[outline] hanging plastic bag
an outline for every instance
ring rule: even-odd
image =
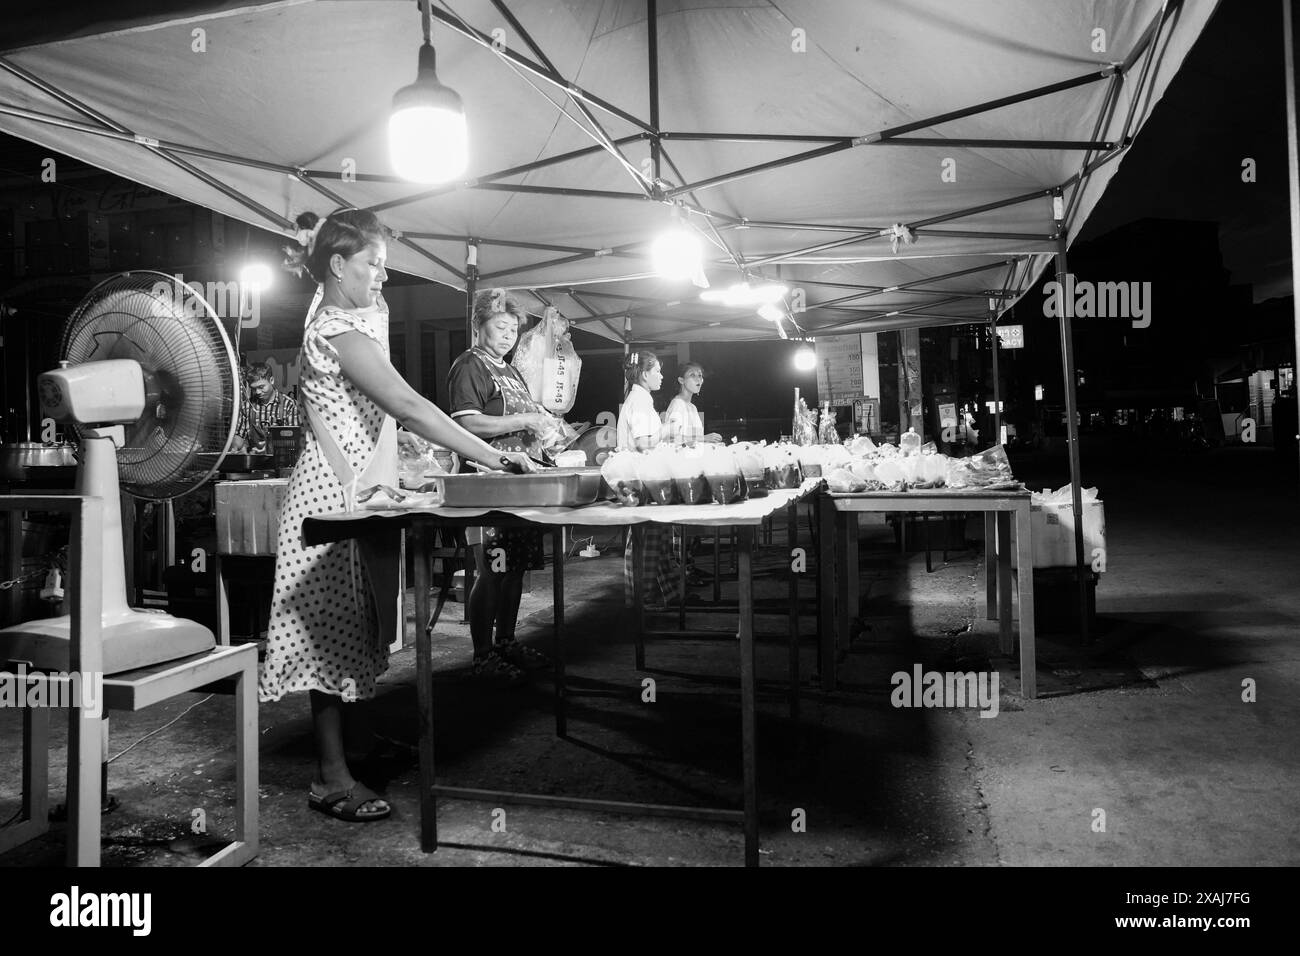
[[[534,399],[550,412],[561,415],[570,411],[574,404],[581,368],[581,361],[571,342],[567,322],[555,308],[547,308],[541,321],[521,335],[512,364],[520,372]]]

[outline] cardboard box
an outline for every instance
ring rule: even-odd
[[[225,555],[275,555],[279,516],[287,489],[288,479],[277,479],[217,482],[214,487],[217,542],[217,553]]]
[[[1076,562],[1073,507],[1071,501],[1051,502],[1031,506],[1031,527],[1034,568],[1074,567]],[[1106,570],[1104,557],[1106,544],[1104,502],[1096,500],[1083,502],[1084,519],[1083,524],[1085,558],[1095,571],[1101,572]],[[1011,531],[1011,559],[1013,568],[1018,567],[1015,524],[1013,520]]]

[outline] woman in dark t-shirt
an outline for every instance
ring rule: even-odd
[[[450,412],[455,423],[502,451],[522,452],[538,459],[542,453],[539,437],[554,427],[554,419],[532,397],[519,372],[504,359],[515,346],[524,314],[518,303],[501,289],[483,291],[475,298],[472,320],[478,342],[454,361],[449,374]],[[544,569],[542,533],[529,529],[486,528],[466,528],[467,541],[472,545],[477,569],[469,607],[474,654],[473,675],[490,683],[520,683],[523,670],[551,666],[548,657],[514,639],[525,571]]]

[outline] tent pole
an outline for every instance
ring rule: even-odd
[[[620,151],[599,121],[580,97],[573,96],[572,99],[576,107],[592,126],[599,142],[631,174],[646,196],[650,196],[652,191],[636,169]],[[533,52],[544,67],[557,75],[558,71],[545,53],[511,11],[503,0],[492,0],[493,6],[500,12]],[[574,119],[574,123],[581,128],[581,124]],[[562,112],[569,117],[567,110]],[[651,126],[655,125],[652,119]]]
[[[1300,359],[1300,297],[1296,293],[1296,277],[1300,275],[1300,172],[1297,167],[1300,162],[1300,129],[1297,124],[1297,92],[1295,51],[1297,43],[1297,23],[1289,0],[1282,0],[1283,16],[1284,64],[1286,98],[1290,229],[1293,287],[1293,326],[1296,348],[1295,355]],[[1300,401],[1300,388],[1293,387]],[[1300,368],[1300,361],[1295,366]]]
[[[478,245],[470,241],[466,247],[466,346],[467,350],[475,345],[475,337],[473,320],[474,302],[477,291],[477,282],[479,275],[477,264]]]
[[[1064,219],[1065,206],[1063,193],[1058,188],[1053,195],[1053,211],[1058,231],[1057,244],[1057,267],[1058,299],[1067,424],[1067,436],[1070,464],[1072,500],[1075,530],[1076,579],[1078,586],[1081,642],[1086,644],[1090,640],[1087,610],[1087,584],[1085,575],[1089,567],[1085,560],[1084,548],[1081,470],[1079,446],[1076,380],[1071,317],[1073,305],[1070,293],[1072,278],[1069,273],[1067,256],[1068,236]]]
[[[623,400],[625,400],[631,388],[626,376],[626,370],[630,363],[631,359],[632,323],[630,314],[625,314],[623,329],[623,364],[622,368],[623,376]]]
[[[995,444],[1001,444],[1002,426],[999,362],[1000,345],[997,333],[997,299],[989,298],[989,323],[990,345],[992,353],[993,398],[994,404]]]
[[[661,143],[659,133],[659,76],[657,18],[657,0],[647,0],[646,14],[647,18],[649,119],[649,124],[654,130],[650,140],[650,148],[654,181],[653,191],[658,191],[661,179]]]

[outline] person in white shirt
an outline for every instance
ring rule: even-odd
[[[619,411],[617,426],[618,447],[625,450],[650,451],[662,441],[671,437],[671,427],[663,423],[655,409],[651,393],[661,388],[663,376],[659,361],[651,352],[633,352],[624,370],[630,389]],[[650,524],[645,528],[643,558],[643,592],[645,607],[654,610],[662,610],[677,600],[679,578],[673,558],[671,525]],[[632,536],[629,532],[625,552],[625,604],[632,607],[633,583],[633,565]]]
[[[699,442],[722,443],[722,436],[717,433],[705,433],[701,417],[692,400],[700,393],[704,380],[703,366],[696,362],[688,362],[682,369],[678,378],[679,392],[671,401],[663,417],[664,424],[670,428],[669,439],[678,444],[688,445]]]
[[[671,437],[671,431],[662,421],[655,409],[651,393],[658,390],[662,385],[663,373],[658,359],[651,352],[633,352],[624,373],[630,388],[619,412],[617,427],[618,448],[626,450],[647,451],[658,445],[660,441]]]

